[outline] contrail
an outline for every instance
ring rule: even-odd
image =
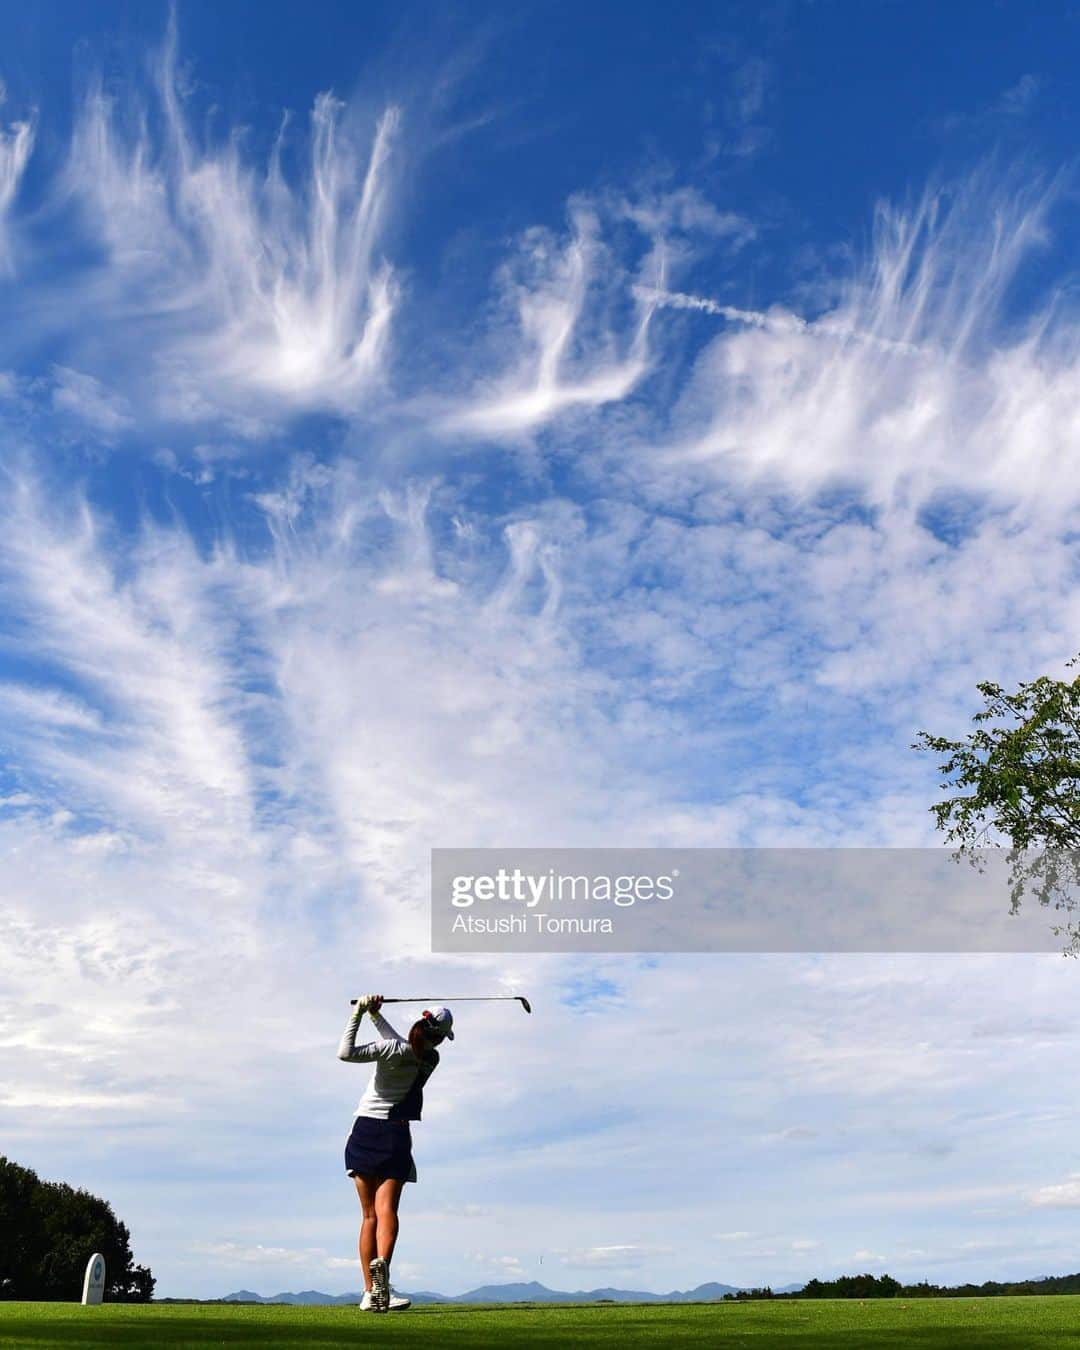
[[[791,313],[766,313],[722,304],[710,298],[637,286],[633,290],[636,297],[659,307],[699,311],[720,317],[728,321],[773,332],[817,334],[856,342],[903,355],[923,355],[924,349],[915,344],[885,338],[858,330],[847,324],[828,318],[810,321]]]

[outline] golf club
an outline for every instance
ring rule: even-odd
[[[403,998],[387,997],[382,1000],[383,1004],[398,1003],[406,1003],[453,1004],[468,1001],[518,1001],[527,1013],[531,1015],[532,1011],[529,1001],[524,996],[465,996],[460,998],[431,997],[427,998]],[[350,1001],[353,1007],[359,1001],[355,998]]]

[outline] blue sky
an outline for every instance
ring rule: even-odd
[[[1068,6],[801,5],[448,7],[41,4],[0,13],[0,847],[5,855],[0,1030],[4,1146],[19,1160],[110,1196],[168,1295],[354,1287],[355,1207],[337,1158],[361,1080],[333,1058],[348,996],[372,987],[522,988],[538,1009],[531,1021],[464,1012],[418,1137],[421,1184],[408,1196],[397,1282],[454,1292],[498,1278],[657,1288],[789,1281],[869,1267],[918,1280],[1036,1275],[1070,1268],[1080,1188],[1074,1093],[1061,1065],[1077,1040],[1069,962],[1039,957],[433,957],[427,950],[426,870],[432,845],[929,845],[936,773],[908,749],[917,729],[961,730],[978,681],[1060,673],[1077,646],[1075,429],[1080,425],[1073,146],[1077,20]]]

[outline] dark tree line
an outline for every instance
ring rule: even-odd
[[[134,1264],[128,1228],[118,1220],[109,1203],[87,1192],[62,1183],[44,1182],[32,1171],[0,1156],[0,1299],[67,1301],[80,1299],[86,1265],[95,1251],[105,1256],[107,1301],[149,1302],[155,1282],[149,1267]]]
[[[886,1274],[879,1275],[865,1274],[839,1277],[833,1280],[811,1279],[803,1289],[787,1293],[774,1293],[768,1286],[724,1295],[724,1301],[739,1301],[760,1299],[859,1299],[904,1297],[911,1298],[941,1298],[1073,1294],[1080,1293],[1080,1273],[1014,1282],[988,1281],[978,1285],[938,1286],[924,1280],[916,1284],[906,1285]]]
[[[811,1279],[802,1290],[776,1293],[768,1286],[723,1295],[725,1301],[738,1301],[764,1299],[839,1298],[890,1298],[909,1291],[898,1281],[887,1275],[877,1276],[868,1273],[854,1276],[842,1276],[830,1281]]]

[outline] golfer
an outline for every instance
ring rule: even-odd
[[[404,1183],[418,1179],[412,1153],[410,1122],[421,1118],[423,1086],[440,1061],[436,1047],[445,1039],[454,1039],[452,1013],[443,1006],[423,1013],[404,1039],[381,1015],[382,995],[369,995],[358,1000],[341,1039],[337,1057],[346,1062],[375,1064],[375,1071],[359,1103],[345,1150],[345,1168],[355,1185],[362,1207],[359,1252],[365,1288],[360,1307],[365,1311],[383,1312],[408,1308],[411,1300],[397,1295],[390,1287],[389,1269],[398,1233],[398,1208]],[[379,1039],[359,1046],[355,1044],[359,1022],[367,1010]]]

